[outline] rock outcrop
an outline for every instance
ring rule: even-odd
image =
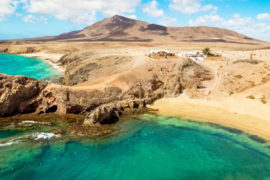
[[[84,113],[90,111],[94,109],[98,106],[104,104],[120,100],[120,96],[123,92],[118,88],[110,87],[106,88],[102,91],[96,90],[89,91],[81,90],[74,90],[68,87],[57,85],[47,83],[49,82],[39,81],[32,78],[21,76],[9,76],[4,74],[0,74],[0,116],[8,116],[23,113],[35,113],[39,114],[46,113],[55,112],[59,114],[77,114]]]
[[[87,125],[93,125],[98,123],[103,124],[108,124],[113,123],[118,121],[121,115],[133,114],[142,113],[147,111],[146,106],[147,103],[150,103],[146,100],[142,100],[136,99],[138,100],[129,100],[131,101],[125,100],[127,101],[114,102],[97,107],[96,109],[91,112],[87,114],[84,124]]]
[[[92,125],[98,123],[108,123],[117,121],[119,117],[123,114],[128,114],[141,113],[147,111],[146,106],[148,104],[152,104],[156,100],[165,97],[175,97],[181,94],[185,88],[188,91],[198,91],[197,94],[199,94],[199,89],[203,87],[202,82],[207,81],[213,79],[212,74],[201,66],[189,60],[187,60],[182,63],[176,64],[172,70],[168,71],[166,69],[162,69],[158,72],[158,67],[155,71],[155,75],[147,81],[143,82],[138,82],[127,91],[123,92],[120,101],[116,101],[106,104],[99,106],[95,109],[87,114],[85,122],[86,125]]]
[[[89,112],[93,110],[100,105],[109,103],[113,101],[117,101],[121,99],[120,98],[122,92],[119,88],[111,87],[105,88],[103,91],[99,90],[77,90],[69,87],[63,86],[58,86],[52,85],[44,89],[43,96],[43,104],[38,110],[39,113],[44,113],[49,107],[56,106],[57,108],[56,113],[63,114],[77,114]]]
[[[17,46],[13,46],[15,47],[9,47],[2,49],[0,49],[0,53],[13,54],[24,54],[38,52],[38,49],[36,47],[26,46],[21,46],[23,47]]]
[[[39,106],[40,102],[38,98],[43,90],[44,89],[45,89],[48,83],[46,82],[38,81],[32,78],[21,76],[9,76],[0,73],[0,116],[7,116],[16,114],[21,113],[30,113],[35,112],[36,108]]]

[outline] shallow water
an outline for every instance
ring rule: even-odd
[[[31,58],[17,55],[4,54],[0,54],[0,72],[5,74],[12,75],[22,75],[35,78],[41,80],[51,77],[56,76],[60,76],[61,74],[52,66],[46,62],[35,58]]]
[[[120,122],[120,130],[108,137],[98,138],[93,140],[85,139],[76,140],[68,138],[53,139],[41,141],[25,141],[5,147],[0,147],[0,179],[39,179],[43,180],[48,179],[52,180],[57,179],[111,179],[115,180],[140,179],[243,179],[270,179],[270,151],[268,142],[255,141],[241,131],[232,131],[221,126],[217,126],[212,124],[203,124],[188,120],[162,116],[143,115],[133,119]],[[20,137],[21,134],[14,134],[8,138]]]
[[[7,138],[21,134],[23,134],[23,131],[17,130],[1,130],[0,136],[0,140],[3,139]]]

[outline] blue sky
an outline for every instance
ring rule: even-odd
[[[270,41],[270,0],[191,0],[0,0],[0,39],[8,39],[32,37],[51,35],[57,35],[62,33],[81,29],[98,21],[116,14],[122,15],[133,18],[163,25],[176,26],[199,26],[203,25],[219,27],[230,29],[261,40]]]

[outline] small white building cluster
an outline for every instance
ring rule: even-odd
[[[200,62],[204,61],[207,57],[207,55],[205,55],[201,52],[203,51],[188,51],[190,52],[185,52],[177,53],[176,56],[187,58],[191,59],[191,60]]]

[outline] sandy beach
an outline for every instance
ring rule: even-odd
[[[221,98],[217,100],[209,99],[192,99],[185,95],[182,95],[176,98],[164,98],[155,102],[153,106],[148,106],[152,108],[159,109],[158,113],[161,114],[173,116],[177,116],[191,118],[201,121],[217,123],[218,124],[233,128],[239,129],[249,133],[263,138],[270,141],[270,116],[269,105],[260,104],[259,102],[255,102],[251,100],[242,98]]]
[[[35,53],[19,54],[19,55],[27,57],[31,57],[40,59],[45,61],[55,68],[55,69],[61,73],[64,73],[65,69],[64,67],[59,65],[59,61],[63,55],[64,54],[49,53],[41,52],[37,52]]]

